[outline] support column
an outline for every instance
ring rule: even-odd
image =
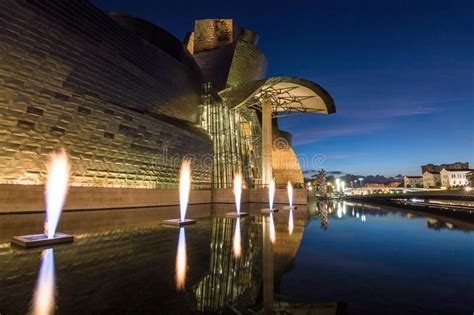
[[[262,114],[262,181],[265,186],[269,185],[272,178],[273,177],[272,172],[272,105],[270,99],[265,99],[261,102]]]

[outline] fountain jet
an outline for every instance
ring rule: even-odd
[[[179,188],[180,213],[180,218],[176,219],[166,220],[162,223],[166,225],[180,226],[192,224],[196,224],[196,221],[191,219],[186,219],[186,214],[189,201],[189,196],[191,188],[191,180],[192,182],[191,173],[191,160],[185,158],[182,163],[180,171]]]
[[[288,199],[289,205],[288,207],[284,207],[285,210],[297,209],[297,207],[293,207],[293,187],[290,180],[289,182],[288,180],[287,187]]]
[[[57,152],[52,153],[49,158],[47,165],[47,177],[45,185],[46,217],[44,228],[44,234],[40,234],[21,236],[13,236],[12,243],[26,248],[51,245],[62,243],[73,242],[74,238],[73,236],[61,233],[56,233],[56,231],[65,201],[68,189],[68,182],[71,170],[71,166],[66,150],[62,149]]]
[[[248,216],[248,213],[242,212],[240,210],[241,205],[242,185],[242,175],[239,173],[237,173],[234,178],[234,183],[233,191],[235,199],[236,211],[237,212],[230,212],[226,214],[226,217],[239,217]]]
[[[237,218],[237,219],[234,232],[233,245],[233,252],[235,257],[238,258],[241,256],[241,237],[240,222],[240,218]]]
[[[269,184],[268,194],[269,196],[269,208],[262,209],[261,212],[264,213],[271,213],[278,212],[278,210],[277,208],[273,208],[274,197],[275,193],[275,182],[273,178],[272,178]]]
[[[185,287],[186,276],[187,268],[187,257],[186,246],[185,229],[184,227],[180,227],[177,252],[176,259],[176,267],[175,265],[176,273],[176,287],[177,291],[184,291]]]
[[[33,297],[30,314],[35,315],[47,315],[54,314],[55,304],[55,295],[56,291],[55,276],[55,271],[54,256],[53,249],[50,248],[42,251],[42,260],[39,274]]]

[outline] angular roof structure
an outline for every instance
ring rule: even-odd
[[[336,110],[334,101],[330,94],[323,88],[315,83],[301,78],[289,77],[274,77],[267,79],[245,82],[223,90],[219,92],[219,96],[226,100],[227,105],[231,108],[244,106],[251,107],[258,107],[260,98],[271,98],[274,113],[303,113],[310,112],[324,114],[334,114]]]

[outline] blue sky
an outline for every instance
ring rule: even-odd
[[[334,96],[338,112],[333,115],[297,115],[279,120],[280,128],[292,132],[295,152],[311,157],[317,154],[327,157],[321,167],[331,171],[341,171],[364,175],[375,174],[393,175],[420,173],[420,164],[459,161],[474,162],[474,43],[474,5],[472,1],[308,1],[215,1],[175,2],[108,0],[92,0],[94,4],[104,10],[123,12],[143,18],[168,30],[180,39],[192,28],[194,19],[211,18],[233,18],[236,23],[260,33],[259,46],[268,58],[268,76],[286,75],[306,78],[320,84]]]

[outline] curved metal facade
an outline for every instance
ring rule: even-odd
[[[0,184],[41,184],[45,174],[44,162],[48,153],[59,147],[65,147],[73,160],[72,185],[142,188],[175,188],[181,159],[191,153],[197,160],[193,170],[195,187],[210,187],[212,165],[204,165],[205,157],[212,156],[212,144],[208,136],[190,123],[196,119],[201,91],[200,73],[189,66],[189,62],[169,52],[177,49],[176,43],[167,51],[163,47],[152,44],[116,23],[113,19],[86,1],[46,1],[6,0],[0,2],[0,107]]]

